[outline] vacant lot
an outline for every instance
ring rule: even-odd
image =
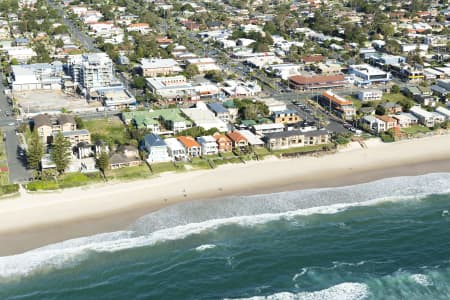
[[[94,109],[102,104],[98,102],[87,103],[85,99],[80,97],[67,94],[60,91],[29,91],[27,92],[15,92],[14,97],[19,105],[25,113],[36,113],[48,111],[60,111],[64,109],[68,111],[85,110]]]

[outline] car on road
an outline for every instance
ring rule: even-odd
[[[352,125],[348,123],[344,123],[343,126],[344,128],[349,129],[353,126]]]
[[[13,122],[11,123],[9,123],[8,126],[14,126],[16,124]]]
[[[5,114],[6,116],[10,116],[11,114],[11,112],[10,111],[6,111]]]

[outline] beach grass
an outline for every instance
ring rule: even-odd
[[[431,131],[428,127],[423,126],[419,125],[414,125],[408,128],[402,128],[401,131],[407,134],[415,135],[416,134],[423,133],[427,133]]]
[[[9,176],[8,172],[1,172],[0,175],[0,185],[8,185],[9,183]]]
[[[124,180],[141,179],[150,177],[152,174],[150,170],[146,164],[143,164],[138,166],[119,168],[121,169],[108,170],[105,174],[108,180]]]
[[[284,154],[304,153],[320,151],[324,149],[327,145],[331,146],[335,146],[332,144],[329,144],[325,145],[317,145],[307,146],[295,148],[286,149],[280,150],[276,150],[271,153],[275,155],[279,157],[280,157]]]
[[[178,171],[178,169],[182,169],[184,170],[183,164],[175,164],[172,162],[167,162],[163,163],[159,163],[151,164],[151,169],[153,173],[158,173],[169,172]]]

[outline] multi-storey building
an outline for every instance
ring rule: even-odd
[[[81,87],[89,90],[93,88],[97,88],[110,86],[114,80],[113,63],[106,53],[90,53],[88,54],[72,55],[68,57],[67,67],[68,71],[74,82],[77,82]]]

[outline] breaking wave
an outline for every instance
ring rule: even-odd
[[[167,207],[143,217],[136,221],[128,230],[101,234],[70,240],[40,248],[21,254],[4,257],[0,257],[0,279],[6,280],[17,279],[38,272],[43,272],[75,265],[87,259],[91,253],[111,252],[140,247],[149,246],[168,241],[183,239],[191,235],[215,230],[220,227],[228,225],[249,226],[285,219],[289,220],[295,217],[316,214],[334,214],[345,210],[351,207],[371,205],[386,201],[394,201],[404,199],[418,199],[429,194],[446,193],[450,190],[450,173],[436,173],[414,177],[399,177],[346,187],[304,190],[261,195],[247,196],[205,201],[195,201],[183,203]],[[209,248],[204,245],[197,248],[197,252]]]

